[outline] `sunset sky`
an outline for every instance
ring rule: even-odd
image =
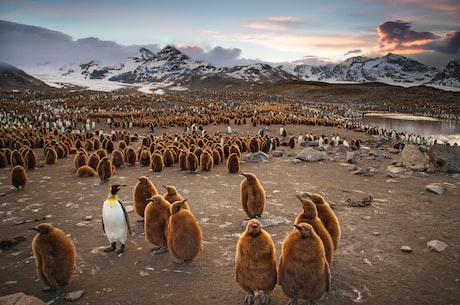
[[[433,66],[443,66],[453,59],[460,58],[460,0],[403,0],[399,1],[381,0],[346,0],[323,1],[289,0],[284,1],[260,0],[207,1],[203,0],[177,1],[123,1],[119,0],[77,1],[49,0],[1,0],[0,5],[0,20],[41,27],[63,33],[75,40],[90,37],[125,45],[157,45],[161,48],[169,44],[177,47],[193,58],[208,60],[215,65],[222,65],[255,60],[270,62],[321,61],[340,62],[351,56],[381,56],[391,52],[407,56]]]

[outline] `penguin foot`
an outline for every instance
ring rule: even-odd
[[[259,304],[265,305],[269,304],[270,301],[270,297],[269,293],[266,293],[264,292],[259,301]]]
[[[253,294],[250,294],[246,295],[246,296],[244,300],[244,303],[248,305],[252,305],[256,302],[254,300],[254,296]]]
[[[113,242],[112,241],[111,246],[108,247],[103,250],[105,252],[110,252],[115,251],[116,244],[117,243]]]
[[[166,248],[160,247],[152,252],[155,254],[162,254],[168,251],[168,249]]]
[[[182,259],[176,258],[173,262],[177,264],[183,264],[185,261]]]
[[[125,244],[121,244],[121,247],[116,251],[116,255],[117,253],[118,255],[124,252],[125,250]]]

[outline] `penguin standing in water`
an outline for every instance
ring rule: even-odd
[[[111,185],[109,194],[103,205],[102,214],[102,222],[103,230],[111,244],[108,248],[104,249],[104,252],[108,252],[115,251],[117,241],[121,243],[121,247],[115,252],[118,254],[124,253],[128,231],[131,236],[131,231],[126,210],[122,201],[118,199],[117,192],[127,185],[122,185],[114,184],[116,185]]]

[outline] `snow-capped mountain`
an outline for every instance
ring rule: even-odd
[[[246,66],[238,66],[227,68],[218,68],[204,62],[193,60],[172,46],[168,46],[156,53],[142,47],[137,53],[118,65],[104,66],[101,62],[93,60],[84,63],[67,65],[59,68],[56,76],[61,82],[82,85],[83,80],[87,85],[92,80],[104,80],[108,82],[135,85],[148,85],[155,88],[188,88],[197,83],[202,83],[209,79],[224,81],[244,80],[250,82],[269,82],[298,78],[283,70],[266,64],[257,64]]]
[[[183,89],[200,87],[215,88],[233,84],[271,83],[283,80],[319,81],[332,83],[341,82],[379,82],[403,86],[415,86],[425,84],[460,89],[460,60],[451,62],[444,70],[437,69],[400,55],[392,54],[376,58],[370,58],[359,56],[350,58],[339,64],[328,64],[316,66],[302,65],[284,65],[275,67],[267,64],[258,64],[220,68],[204,62],[193,60],[174,47],[168,46],[156,53],[141,47],[138,52],[122,63],[111,65],[105,65],[96,60],[62,66],[54,71],[49,70],[45,73],[42,67],[35,71],[27,71],[32,75],[49,83],[70,84],[97,90],[112,90],[127,86],[146,87],[153,89],[165,88],[174,89]]]
[[[288,66],[286,69],[298,77],[303,80],[312,81],[337,82],[381,82],[390,84],[409,85],[419,85],[427,83],[433,79],[439,70],[403,56],[390,53],[388,55],[378,58],[371,58],[360,56],[350,58],[339,64],[331,64],[316,66],[298,65],[293,68]]]
[[[460,87],[460,59],[456,59],[458,60],[450,61],[448,64],[441,72],[437,73],[435,77],[429,82],[428,83],[430,84],[451,87]]]

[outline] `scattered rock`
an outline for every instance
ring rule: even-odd
[[[84,295],[84,291],[82,290],[77,290],[79,291],[75,291],[67,293],[64,297],[65,300],[70,302],[75,301],[79,299]]]
[[[444,172],[460,173],[460,146],[453,146],[437,144],[433,144],[428,152],[429,162],[437,169]]]
[[[255,152],[253,153],[252,153],[245,155],[245,161],[250,162],[268,162],[269,158],[269,156],[263,152]]]
[[[131,205],[125,205],[126,212],[129,213],[134,211],[134,207]]]
[[[352,172],[352,174],[359,175],[368,176],[372,176],[372,174],[370,168],[362,168],[357,170],[356,170]]]
[[[354,207],[366,207],[371,205],[373,199],[372,196],[369,195],[361,200],[355,201],[350,200],[352,199],[347,199],[346,202],[347,202],[347,206]]]
[[[437,252],[441,252],[445,250],[448,246],[447,244],[441,241],[437,240],[432,240],[427,243],[427,246],[429,250],[433,250]]]
[[[0,240],[0,249],[3,250],[9,249],[11,247],[18,244],[18,242],[20,242],[25,240],[27,239],[23,236],[18,236],[18,237],[3,239]]]
[[[426,184],[426,189],[430,191],[439,195],[441,195],[446,191],[446,187],[444,183],[431,183],[427,185]]]
[[[284,152],[279,150],[275,150],[271,152],[271,155],[274,157],[282,157],[284,154]]]
[[[385,181],[388,183],[398,183],[399,181],[395,179],[390,178]]]
[[[47,304],[34,296],[24,294],[23,292],[18,292],[18,293],[2,296],[0,296],[0,305],[45,305]]]
[[[375,236],[380,236],[381,234],[382,233],[375,231],[377,232],[373,232],[371,233]]]
[[[412,251],[412,250],[409,246],[405,245],[400,247],[401,251],[408,253],[411,253]]]
[[[358,167],[356,165],[352,164],[348,164],[347,169],[350,171],[354,171],[358,170]]]
[[[412,167],[419,168],[426,168],[427,163],[427,159],[424,154],[420,151],[417,145],[411,145],[413,144],[409,145],[406,145],[403,150],[401,156],[401,160],[404,167],[409,168],[414,168]]]
[[[319,151],[315,149],[309,147],[302,150],[302,151],[297,154],[296,159],[309,162],[314,162],[322,160],[324,157],[324,152]]]
[[[412,174],[412,172],[402,167],[392,165],[387,167],[387,176],[391,178],[407,178],[411,176]]]
[[[352,164],[356,163],[356,155],[354,151],[351,151],[346,153],[346,162]]]

